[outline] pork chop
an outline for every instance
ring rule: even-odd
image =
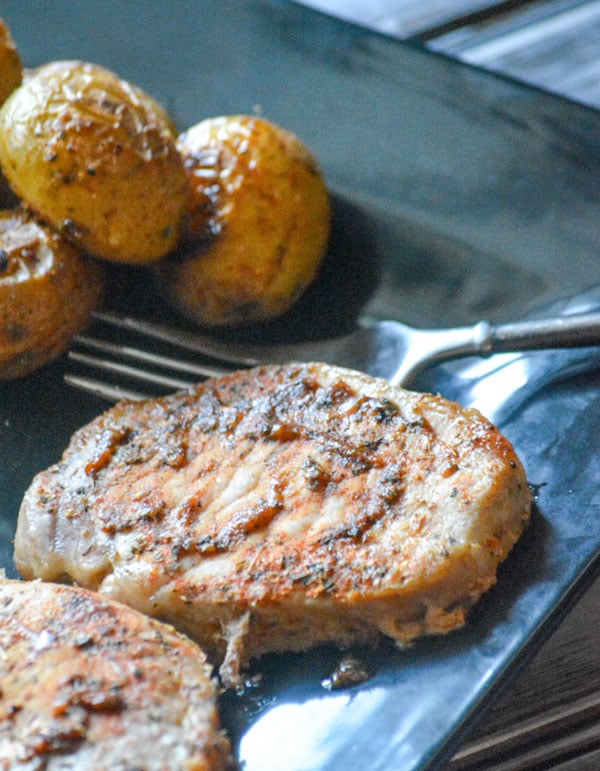
[[[8,581],[0,578],[0,769],[107,771],[143,769],[150,771],[219,771],[230,767],[228,743],[217,727],[214,689],[207,661],[197,646],[171,628],[120,604],[83,589],[39,582]]]
[[[73,580],[170,622],[193,637],[220,666],[226,682],[235,681],[240,662],[268,651],[299,650],[329,640],[343,645],[372,640],[382,633],[403,644],[422,634],[447,632],[463,624],[468,610],[496,580],[496,570],[521,533],[530,513],[530,495],[523,468],[508,440],[479,413],[433,395],[414,393],[353,371],[316,363],[271,366],[238,372],[159,399],[118,404],[75,434],[61,461],[35,478],[21,506],[15,545],[15,563],[23,576]]]

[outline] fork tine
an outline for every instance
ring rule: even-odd
[[[73,340],[75,345],[93,352],[87,353],[72,348],[68,353],[68,359],[93,372],[91,377],[72,372],[64,374],[64,381],[69,385],[92,393],[110,401],[125,399],[140,400],[156,395],[157,388],[170,391],[187,388],[208,377],[218,377],[232,370],[198,362],[186,361],[171,355],[164,355],[121,343],[102,339],[98,336],[79,334]],[[149,389],[152,393],[145,393],[119,385],[112,379],[150,384],[155,387]],[[122,326],[117,318],[116,326],[121,331],[137,331],[131,324]],[[175,343],[179,343],[179,330],[168,330],[169,336]],[[191,376],[190,380],[173,376],[173,372]],[[119,377],[103,379],[101,373],[109,373]],[[156,337],[153,333],[146,330],[141,335]],[[145,327],[145,322],[138,322],[136,326]]]
[[[225,374],[228,370],[190,362],[149,352],[138,348],[109,342],[86,335],[77,335],[74,342],[96,351],[121,358],[133,360],[142,363],[161,367],[175,371],[193,375],[197,378],[218,377]]]
[[[76,351],[69,351],[68,358],[99,370],[111,372],[148,383],[174,389],[181,389],[191,387],[195,383],[192,381],[186,381],[178,378],[174,378],[161,374],[150,372],[121,363],[101,358],[80,353]]]
[[[77,376],[69,374],[64,374],[64,382],[71,386],[98,396],[109,401],[119,401],[125,399],[139,401],[148,398],[148,395],[140,392],[125,389],[119,386],[114,386],[97,380],[92,378]]]
[[[256,351],[249,352],[250,346],[241,347],[234,344],[216,341],[198,332],[190,333],[184,330],[157,323],[144,320],[109,311],[98,311],[93,314],[94,319],[123,330],[131,331],[205,355],[218,361],[222,361],[232,365],[236,365],[252,367],[263,362],[265,356]]]

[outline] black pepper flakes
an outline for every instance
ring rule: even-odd
[[[80,634],[74,639],[74,643],[75,647],[82,649],[90,647],[94,645],[94,640],[92,635],[88,634]]]
[[[316,460],[310,457],[305,457],[302,462],[301,468],[309,489],[316,491],[322,491],[331,480],[331,476],[323,466]]]

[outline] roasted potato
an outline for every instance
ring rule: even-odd
[[[35,70],[7,100],[0,110],[0,163],[10,184],[22,200],[68,239],[92,254],[110,261],[133,263],[150,262],[161,258],[177,244],[188,205],[189,186],[182,160],[163,110],[145,93],[100,66],[76,61],[51,62]]]
[[[20,210],[0,211],[0,378],[4,379],[22,376],[50,361],[66,349],[72,336],[85,325],[92,310],[99,304],[103,290],[103,268],[99,263],[84,255],[48,227],[37,222],[32,215]]]
[[[184,158],[192,189],[192,199],[185,248],[156,267],[159,286],[170,304],[192,319],[206,325],[224,325],[273,318],[288,309],[312,281],[326,249],[330,225],[330,204],[323,177],[313,156],[297,137],[264,119],[237,115],[205,120],[181,135],[176,145]]]
[[[0,18],[0,105],[4,102],[11,92],[20,85],[22,78],[22,70],[20,58],[16,47],[9,30],[4,22]]]

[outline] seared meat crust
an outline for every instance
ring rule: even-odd
[[[230,768],[228,743],[216,728],[215,692],[206,659],[196,645],[167,626],[84,589],[34,582],[0,580],[0,769],[68,769],[172,771],[212,771]]]
[[[16,539],[16,565],[25,577],[68,578],[171,622],[193,636],[221,667],[226,680],[235,680],[239,660],[271,650],[302,649],[325,640],[346,643],[369,640],[381,633],[404,643],[421,634],[446,632],[464,623],[467,610],[494,582],[497,568],[521,533],[530,513],[530,495],[522,466],[509,442],[480,414],[439,397],[407,391],[358,373],[321,364],[289,364],[239,372],[164,398],[138,403],[122,402],[76,433],[61,462],[35,477],[21,508]]]

